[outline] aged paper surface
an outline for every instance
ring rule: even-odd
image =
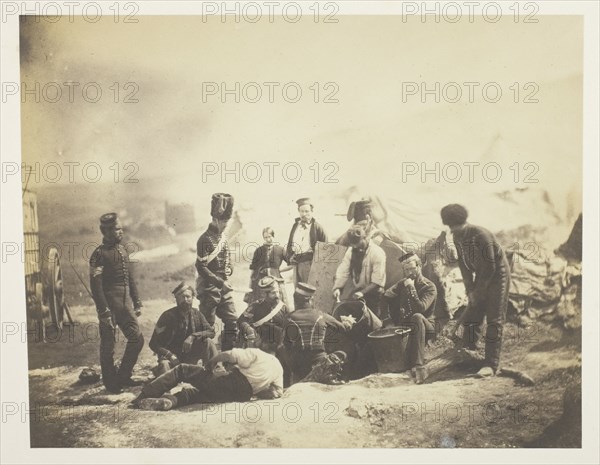
[[[457,462],[522,460],[553,463],[597,461],[597,355],[598,292],[597,63],[598,6],[583,3],[537,2],[182,2],[2,2],[2,455],[5,463],[94,460],[145,463],[212,461],[387,461]],[[307,322],[331,319],[323,342]],[[195,318],[181,300],[188,284]],[[299,317],[309,303],[297,296],[314,293],[311,310]],[[69,448],[57,457],[48,448]]]

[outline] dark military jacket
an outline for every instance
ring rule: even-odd
[[[279,305],[280,301],[272,302],[262,299],[251,303],[243,314],[238,319],[238,324],[241,334],[245,335],[253,330],[257,333],[261,339],[273,343],[280,344],[282,336],[282,329],[289,313],[287,306],[283,304],[278,312],[267,321],[257,327],[256,323],[271,313],[275,306]]]
[[[232,268],[228,243],[225,241],[223,247],[212,261],[207,262],[206,257],[214,252],[221,238],[221,236],[216,227],[210,224],[208,228],[199,238],[197,242],[197,257],[195,265],[198,272],[199,278],[204,287],[213,286],[220,288],[232,273]]]
[[[284,333],[283,344],[287,349],[297,351],[324,351],[325,347],[324,343],[325,337],[327,331],[338,331],[342,333],[347,332],[342,323],[329,314],[310,308],[302,308],[290,313],[284,327]]]
[[[119,243],[113,243],[103,240],[103,244],[95,249],[89,261],[90,267],[90,281],[92,296],[96,305],[98,315],[107,312],[108,305],[104,291],[118,286],[129,287],[129,292],[133,303],[135,307],[142,307],[136,283],[131,273],[129,255],[125,247]]]
[[[383,296],[389,303],[390,315],[395,323],[410,317],[415,313],[419,313],[429,319],[433,319],[437,292],[436,286],[428,279],[422,276],[414,281],[414,286],[405,286],[403,281],[398,282],[386,291]]]
[[[198,309],[194,308],[185,316],[179,310],[177,306],[166,311],[162,314],[157,322],[151,339],[149,345],[150,349],[154,352],[161,358],[168,358],[173,354],[181,359],[183,343],[188,336],[192,335],[197,338],[211,338],[215,336],[214,328],[211,327],[204,316]]]
[[[489,294],[488,289],[493,283],[501,283],[504,292],[508,292],[507,284],[510,273],[509,265],[505,253],[493,234],[483,227],[467,224],[464,230],[454,234],[454,242],[458,252],[459,266],[465,287],[468,293],[473,293],[474,301],[481,302],[485,301]]]

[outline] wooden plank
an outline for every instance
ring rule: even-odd
[[[404,279],[404,274],[402,269],[398,260],[406,252],[397,244],[389,239],[385,239],[378,245],[382,248],[386,255],[386,283],[385,288],[387,289],[401,280]]]
[[[26,292],[28,297],[34,296],[36,292],[36,283],[40,282],[41,277],[38,222],[37,213],[37,197],[35,193],[30,191],[25,191],[22,198],[23,208],[24,246],[25,250],[23,255],[24,261]]]
[[[314,300],[314,308],[330,314],[333,308],[334,300],[332,295],[333,285],[336,270],[346,251],[347,247],[330,243],[317,242],[309,276],[309,283],[317,288]]]

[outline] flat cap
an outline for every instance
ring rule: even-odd
[[[307,197],[303,198],[301,198],[296,201],[298,208],[304,205],[309,205],[312,207],[313,205],[311,199]]]
[[[107,213],[103,214],[100,218],[100,224],[103,226],[111,226],[115,224],[118,218],[117,213],[111,212],[112,213]]]
[[[418,258],[417,254],[414,252],[409,252],[399,257],[398,260],[400,262],[404,262],[414,257],[416,257]]]
[[[348,359],[346,352],[339,350],[337,350],[330,354],[330,357],[333,356],[337,357],[338,360],[333,360],[336,361],[337,361],[342,364]]]
[[[257,284],[259,288],[264,289],[276,289],[278,284],[279,280],[272,276],[266,276],[262,278],[261,278]]]
[[[299,294],[307,297],[311,297],[315,294],[316,290],[317,289],[313,286],[306,283],[300,282],[299,282],[296,287],[295,292]]]
[[[187,290],[191,290],[192,294],[195,295],[195,291],[193,287],[187,284],[183,281],[180,284],[172,290],[172,294],[176,296],[180,293],[184,292]]]

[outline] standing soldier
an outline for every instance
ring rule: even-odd
[[[327,242],[327,236],[322,226],[314,219],[313,214],[314,207],[310,198],[302,198],[297,201],[299,216],[292,227],[289,237],[286,249],[286,261],[291,265],[295,266],[294,276],[296,285],[300,282],[307,283],[317,242]]]
[[[138,325],[137,318],[141,313],[142,304],[139,297],[136,284],[131,273],[127,250],[121,243],[123,236],[123,230],[116,213],[108,213],[100,216],[100,229],[103,235],[103,243],[95,249],[90,259],[90,281],[92,294],[98,314],[100,331],[100,360],[103,382],[107,390],[114,393],[120,392],[123,387],[134,386],[140,384],[131,379],[132,371],[145,341]],[[127,340],[126,348],[118,372],[114,364],[114,352],[116,332],[115,324],[119,326]],[[134,311],[128,303],[128,296],[132,299]]]
[[[234,199],[231,195],[223,193],[217,193],[212,195],[211,208],[212,220],[207,229],[199,238],[197,242],[197,258],[195,264],[198,274],[197,283],[197,291],[201,311],[210,325],[214,326],[216,314],[222,321],[224,326],[221,342],[221,350],[225,351],[233,348],[237,337],[237,315],[234,304],[232,288],[228,282],[228,278],[232,273],[232,267],[227,237],[225,230],[232,216]]]
[[[441,208],[442,223],[450,228],[458,254],[458,263],[468,297],[468,306],[463,321],[464,328],[463,337],[463,345],[469,349],[475,349],[480,336],[484,317],[487,321],[485,341],[485,364],[477,374],[482,377],[494,376],[499,366],[503,328],[506,316],[510,284],[510,267],[505,253],[493,234],[485,228],[467,223],[468,212],[462,205],[451,204]]]

